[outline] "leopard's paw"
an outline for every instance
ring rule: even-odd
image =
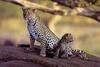
[[[40,54],[40,56],[45,57],[47,55],[45,54]]]
[[[70,51],[70,53],[65,53],[61,55],[61,58],[64,58],[69,59],[74,56],[73,55]]]

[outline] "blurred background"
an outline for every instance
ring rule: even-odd
[[[92,19],[87,17],[74,15],[70,16],[51,15],[51,14],[39,11],[37,13],[40,17],[43,22],[60,38],[61,38],[63,34],[68,33],[72,33],[74,37],[74,43],[73,47],[79,49],[81,49],[89,53],[90,54],[92,54],[100,57],[100,23],[99,23],[96,21]],[[17,45],[18,44],[29,44],[30,42],[29,38],[29,34],[27,30],[27,26],[25,22],[24,21],[22,11],[20,7],[12,4],[11,3],[7,3],[3,2],[0,1],[0,43],[1,45],[6,44],[10,41],[13,41],[11,42]],[[33,1],[42,5],[47,6],[51,8],[58,9],[64,9],[68,10],[69,9],[62,6],[57,6],[56,4],[56,6],[49,0],[35,0]],[[99,10],[98,7],[97,10]]]

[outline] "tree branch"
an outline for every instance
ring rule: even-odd
[[[89,17],[95,19],[95,20],[100,22],[100,11],[94,11],[87,8],[80,8],[80,10],[78,10],[78,15],[86,16],[86,17]],[[81,11],[80,11],[81,10]]]
[[[66,0],[50,0],[64,6],[72,9],[72,12],[75,8],[75,11],[77,7],[78,9],[76,12],[77,16],[78,15],[89,17],[99,22],[100,22],[100,11],[96,12],[98,11],[94,11],[89,9],[88,10],[86,4],[84,4],[84,8],[82,5],[82,8],[79,8],[78,4],[79,6],[78,0],[70,0],[72,1]],[[89,3],[95,4],[97,1],[98,0],[86,0],[86,2],[89,6]]]
[[[80,7],[76,8],[74,7],[77,7],[77,2],[74,1],[73,3],[69,4],[67,3],[69,2],[63,2],[67,0],[55,0],[55,2],[56,2],[67,7],[71,8],[73,10],[69,10],[67,13],[67,11],[65,12],[62,10],[57,10],[43,6],[36,3],[31,2],[26,0],[0,0],[1,1],[12,3],[18,5],[22,7],[26,7],[35,9],[45,12],[55,15],[70,15],[74,12],[72,11],[75,11],[75,14],[78,15],[89,17],[96,20],[96,21],[100,22],[100,17],[99,19],[100,13],[100,11],[96,12],[97,11],[93,11],[89,9],[85,8],[78,8]],[[54,0],[52,0],[52,1],[53,1]]]
[[[96,5],[97,2],[99,2],[99,0],[50,0],[57,3],[66,7],[68,7],[72,9],[76,7],[85,7],[93,5]]]
[[[43,6],[35,3],[29,2],[31,1],[21,0],[0,0],[1,1],[12,3],[18,5],[22,7],[26,7],[35,9],[45,12],[52,14],[58,15],[56,14],[60,15],[64,15],[64,11],[60,10],[57,10]]]

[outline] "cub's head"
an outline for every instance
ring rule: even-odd
[[[67,33],[63,35],[61,39],[61,43],[65,42],[66,43],[70,43],[74,41],[73,36],[71,33]]]

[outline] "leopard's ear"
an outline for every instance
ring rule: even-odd
[[[37,9],[32,9],[33,12],[37,12]]]

